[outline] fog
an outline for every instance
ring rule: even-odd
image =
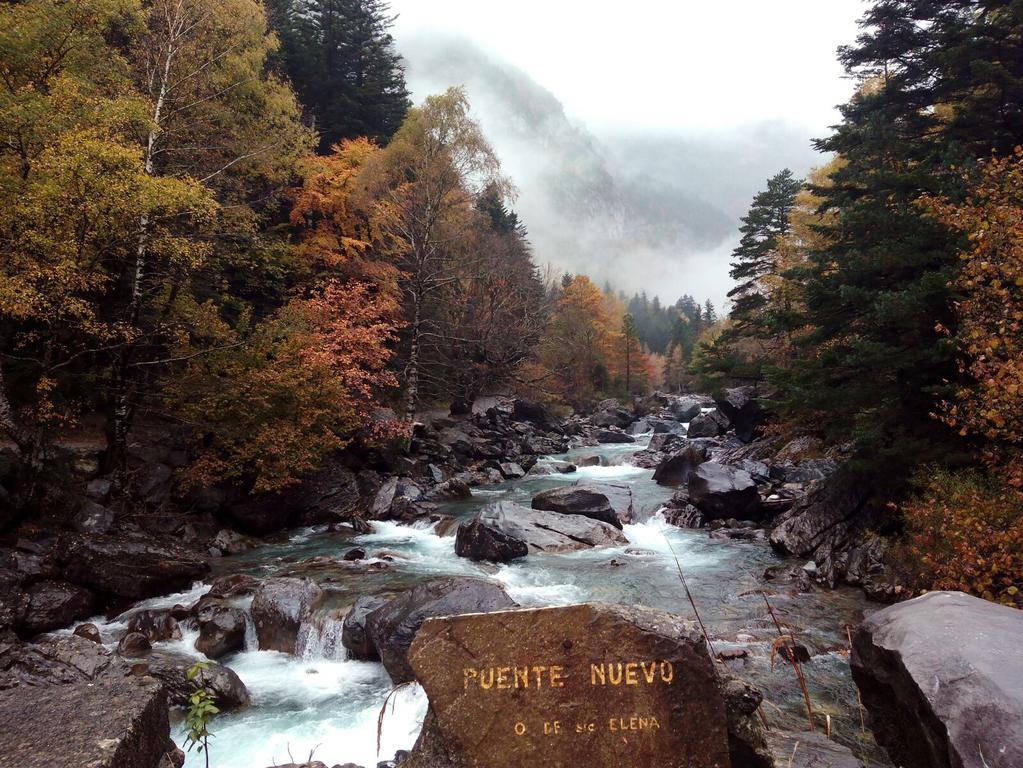
[[[455,84],[465,86],[476,115],[519,191],[515,207],[528,228],[538,263],[560,271],[582,272],[627,292],[644,291],[672,303],[685,292],[722,306],[729,287],[728,264],[741,217],[767,178],[787,166],[800,176],[826,160],[812,150],[811,139],[825,135],[853,88],[836,61],[835,48],[854,39],[860,0],[727,0],[713,4],[635,0],[626,7],[562,0],[494,4],[456,0],[394,0],[396,43],[406,59],[409,85],[415,102]]]

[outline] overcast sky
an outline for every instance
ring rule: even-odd
[[[640,0],[614,3],[598,0],[391,0],[391,10],[399,15],[394,32],[400,50],[405,39],[409,53],[421,49],[422,41],[460,36],[476,44],[490,56],[514,65],[563,103],[568,120],[604,140],[606,148],[632,148],[644,136],[658,139],[643,160],[651,176],[658,172],[657,147],[664,147],[664,169],[699,167],[701,157],[688,164],[668,157],[674,137],[695,139],[689,145],[703,148],[704,170],[673,178],[735,216],[735,231],[715,246],[696,251],[633,254],[619,252],[615,264],[595,253],[583,263],[552,243],[551,233],[573,233],[558,217],[563,214],[535,191],[541,186],[522,169],[522,160],[547,162],[502,139],[503,124],[481,110],[480,119],[522,192],[517,205],[530,231],[538,260],[571,271],[582,271],[629,291],[645,290],[671,303],[684,291],[722,303],[733,283],[728,275],[730,253],[738,239],[738,218],[769,175],[788,165],[800,176],[820,161],[810,150],[810,139],[824,136],[839,117],[835,106],[848,100],[854,87],[836,60],[836,47],[854,42],[866,0]],[[412,65],[409,77],[414,101],[420,102],[428,93],[457,83],[437,82]],[[712,199],[713,186],[731,189],[731,200]],[[752,138],[744,151],[735,137]],[[473,99],[479,109],[486,101]]]
[[[402,34],[432,28],[463,34],[526,71],[561,99],[570,115],[597,131],[626,127],[704,130],[775,118],[807,126],[818,135],[835,120],[834,106],[848,99],[852,86],[835,60],[836,46],[854,41],[857,21],[864,7],[863,0],[635,0],[613,2],[591,0],[392,0],[392,10],[400,15],[395,31],[400,46]]]

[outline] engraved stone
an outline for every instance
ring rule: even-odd
[[[730,768],[725,708],[712,660],[695,624],[656,610],[613,605],[589,604],[566,607],[507,611],[429,619],[419,632],[410,650],[409,662],[431,701],[426,725],[406,768],[579,768]]]

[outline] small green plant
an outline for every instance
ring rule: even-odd
[[[189,752],[194,746],[198,753],[204,755],[206,768],[210,766],[208,743],[211,736],[209,729],[210,719],[220,711],[215,705],[215,698],[203,685],[203,673],[211,666],[209,661],[199,661],[190,668],[187,673],[187,680],[195,684],[196,689],[189,698],[189,707],[186,717],[187,734],[186,741],[186,747]]]

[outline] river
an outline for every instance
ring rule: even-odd
[[[765,541],[717,541],[705,531],[677,529],[656,513],[672,492],[652,482],[652,471],[629,465],[629,456],[646,445],[649,435],[632,444],[580,448],[554,458],[571,460],[581,454],[599,454],[603,465],[581,468],[573,474],[532,477],[474,490],[472,500],[446,504],[441,511],[466,518],[487,503],[499,498],[526,504],[540,490],[583,479],[631,485],[639,523],[623,527],[630,545],[558,555],[532,555],[508,565],[477,563],[455,556],[453,535],[439,536],[430,525],[405,526],[377,521],[374,534],[334,533],[313,529],[294,531],[247,554],[218,560],[213,577],[239,572],[262,576],[301,574],[315,579],[330,591],[338,612],[302,627],[298,656],[257,650],[251,623],[246,651],[219,660],[234,669],[251,691],[252,707],[220,715],[212,722],[211,765],[221,768],[258,768],[314,758],[328,764],[352,762],[369,768],[414,745],[426,708],[426,698],[416,685],[399,690],[388,705],[377,753],[377,721],[391,684],[381,664],[347,660],[340,642],[341,614],[359,595],[392,593],[433,577],[455,575],[494,578],[524,607],[599,601],[646,605],[691,617],[693,612],[680,583],[675,556],[682,565],[695,602],[718,649],[742,647],[749,655],[728,665],[760,686],[765,693],[764,713],[772,727],[806,728],[804,702],[791,667],[771,650],[776,631],[758,590],[765,588],[764,569],[780,562]],[[819,720],[830,714],[833,737],[868,757],[880,759],[871,737],[862,733],[856,691],[849,674],[846,627],[856,625],[871,607],[858,591],[846,588],[797,594],[789,586],[767,587],[775,613],[815,655],[803,668]],[[192,603],[209,587],[197,584],[192,591],[148,601],[137,607],[159,607]],[[156,645],[201,656],[191,647],[197,634],[186,632],[183,639]],[[370,559],[357,563],[337,563],[347,549],[365,547]],[[192,751],[185,766],[201,768],[205,759]],[[119,624],[103,624],[104,640],[114,637]],[[183,746],[184,731],[180,721],[174,725],[176,741]],[[387,567],[379,571],[370,567],[383,561]]]

